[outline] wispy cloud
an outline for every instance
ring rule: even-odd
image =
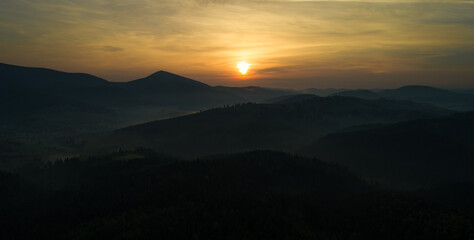
[[[109,52],[119,52],[124,50],[123,48],[111,46],[109,45],[101,47],[102,50]]]
[[[438,70],[441,63],[451,72],[455,70],[461,74],[474,73],[470,57],[462,55],[462,51],[474,47],[474,34],[473,23],[474,1],[427,1],[423,0],[403,1],[388,0],[382,1],[300,1],[282,0],[278,1],[224,0],[94,0],[71,1],[51,0],[34,1],[28,0],[1,0],[0,5],[0,61],[28,65],[42,66],[74,71],[86,71],[115,80],[126,80],[145,75],[158,69],[165,69],[190,76],[207,76],[203,81],[212,84],[236,84],[235,62],[245,60],[253,64],[248,79],[274,79],[275,84],[283,84],[286,79],[313,79],[313,84],[330,84],[320,77],[333,75],[351,82],[350,70],[369,74],[407,72],[425,72],[431,69]],[[129,74],[116,74],[117,69],[123,69]],[[301,84],[308,85],[310,80],[301,80]],[[458,49],[455,54],[450,54],[451,49]],[[465,64],[459,64],[460,59],[464,59]]]

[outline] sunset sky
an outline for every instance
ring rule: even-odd
[[[443,87],[474,87],[474,1],[430,1],[426,0],[398,1],[393,0],[381,1],[307,1],[193,0],[0,0],[0,62],[26,66],[44,67],[71,72],[87,72],[112,81],[127,81],[146,76],[161,69],[195,79],[211,85],[245,86],[251,85],[292,88],[390,88],[410,84],[422,84]],[[236,66],[241,60],[251,64],[248,74],[241,76]]]

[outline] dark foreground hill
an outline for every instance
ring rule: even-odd
[[[313,159],[303,158],[278,152],[258,151],[198,160],[194,162],[184,162],[148,151],[139,150],[132,152],[120,152],[107,155],[62,161],[34,170],[23,176],[0,172],[0,238],[5,239],[168,239],[429,239],[469,239],[473,234],[471,220],[460,211],[429,203],[404,194],[384,193],[365,183],[342,168]]]
[[[77,147],[85,151],[105,151],[118,148],[131,149],[138,147],[145,147],[182,156],[201,156],[210,154],[234,152],[257,149],[295,150],[324,135],[349,126],[372,123],[383,123],[414,119],[435,117],[448,115],[452,112],[432,106],[405,101],[398,101],[382,99],[378,100],[367,100],[343,97],[315,97],[299,101],[291,101],[287,104],[246,104],[223,108],[214,109],[187,116],[164,120],[151,122],[118,130],[104,136],[78,143]]]
[[[366,129],[343,132],[329,135],[322,138],[304,150],[308,154],[317,156],[327,161],[335,162],[348,167],[358,173],[378,180],[385,183],[401,186],[431,186],[441,183],[453,183],[463,181],[474,181],[474,112],[470,112],[437,119],[419,120],[370,127]]]

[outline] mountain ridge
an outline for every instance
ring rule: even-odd
[[[326,161],[332,162],[346,166],[359,174],[373,178],[380,182],[401,187],[408,186],[416,186],[420,187],[432,186],[440,182],[473,181],[474,162],[472,162],[472,151],[474,151],[474,132],[472,127],[474,123],[474,111],[465,113],[456,113],[452,115],[438,118],[413,120],[387,124],[381,124],[358,129],[356,128],[327,135],[304,148],[301,152],[313,156],[317,156]]]
[[[242,104],[221,108],[212,109],[198,113],[170,119],[155,121],[120,129],[99,138],[88,139],[85,146],[93,150],[102,150],[122,148],[148,147],[159,151],[168,151],[172,154],[198,156],[228,152],[233,152],[257,149],[274,149],[290,151],[297,149],[307,141],[317,138],[336,130],[355,125],[434,117],[439,116],[445,116],[453,112],[425,104],[419,104],[407,101],[385,100],[367,100],[345,97],[317,97],[304,101],[285,104]],[[180,151],[183,147],[187,149],[187,152]]]

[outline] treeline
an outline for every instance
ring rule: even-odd
[[[32,170],[22,176],[0,172],[0,239],[184,239],[469,239],[473,237],[472,219],[458,211],[403,194],[383,191],[350,173],[347,169],[312,159],[271,151],[256,151],[238,154],[217,156],[190,162],[184,161],[143,149],[135,151],[121,151],[105,155],[67,159]]]

